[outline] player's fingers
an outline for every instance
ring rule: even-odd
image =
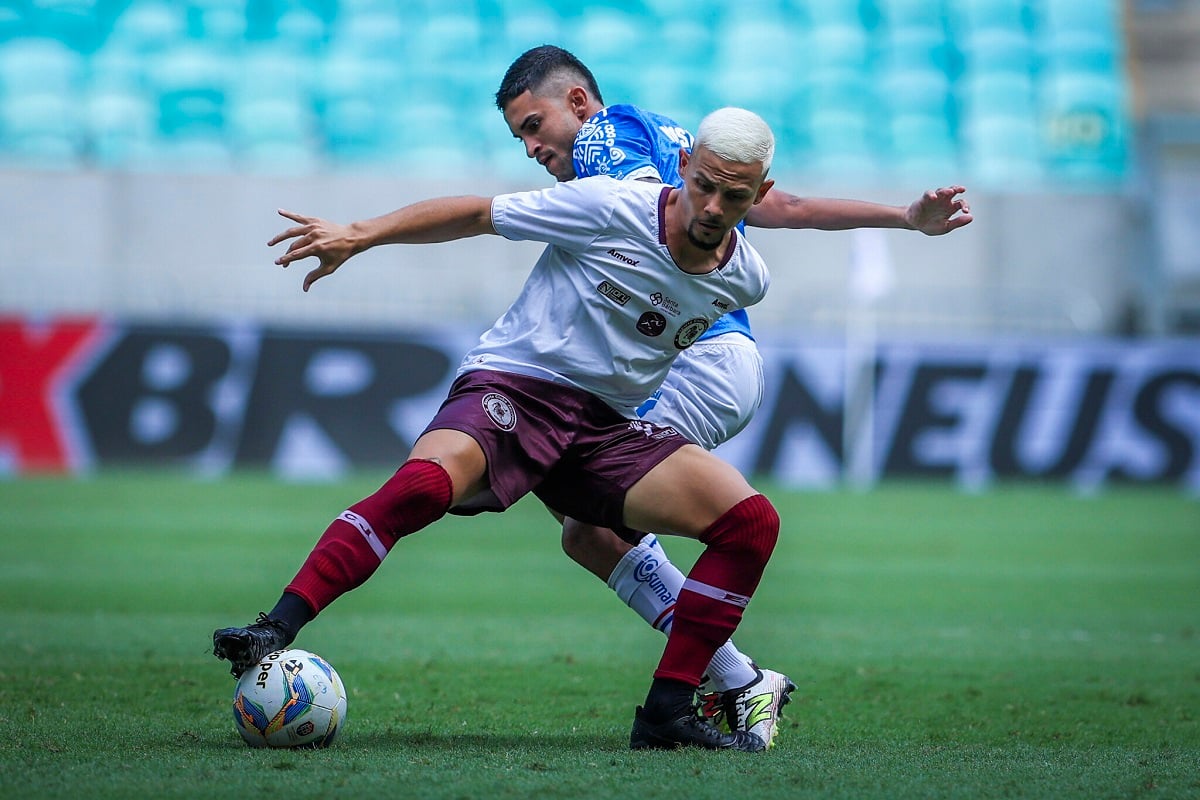
[[[286,210],[287,209],[278,209],[276,213],[295,222],[303,224],[311,223],[315,218],[310,217]]]
[[[292,227],[276,235],[268,242],[268,246],[274,246],[286,240],[300,236],[307,232],[307,227]]]

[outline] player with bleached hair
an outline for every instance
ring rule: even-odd
[[[238,675],[268,653],[291,644],[302,627],[340,596],[367,581],[398,540],[449,514],[504,510],[530,491],[557,513],[633,537],[648,529],[696,538],[706,545],[679,592],[670,635],[643,705],[636,710],[629,743],[633,749],[691,747],[764,751],[768,741],[745,729],[723,733],[701,718],[692,704],[696,689],[717,648],[729,639],[751,600],[779,535],[779,518],[773,507],[737,470],[675,430],[637,417],[637,408],[669,373],[672,362],[726,312],[761,301],[770,282],[765,263],[734,227],[772,188],[766,173],[774,143],[769,128],[745,111],[721,110],[705,121],[692,153],[680,153],[681,187],[597,178],[560,183],[547,189],[496,196],[439,198],[414,204],[377,218],[345,225],[283,211],[294,224],[269,243],[291,242],[278,264],[316,257],[320,263],[304,277],[305,291],[356,254],[377,245],[447,241],[490,233],[548,244],[514,302],[464,358],[444,403],[399,469],[378,491],[347,509],[329,525],[271,611],[254,624],[214,631],[213,650]],[[671,298],[671,314],[661,310],[663,297]]]
[[[692,134],[670,118],[627,104],[605,106],[593,74],[577,57],[560,47],[545,45],[527,50],[506,70],[495,99],[512,134],[524,144],[526,152],[560,182],[596,175],[680,185],[679,153],[693,148]],[[676,360],[665,381],[638,411],[644,419],[676,428],[705,448],[712,449],[744,429],[764,397],[762,365],[746,312],[734,310],[714,324]],[[669,560],[653,533],[632,545],[609,531],[568,519],[564,521],[562,545],[567,554],[602,580],[652,627],[669,634],[684,574]],[[797,197],[775,188],[748,212],[746,224],[759,227],[833,230],[866,227],[914,229],[929,235],[941,235],[972,222],[960,185],[929,191],[905,208],[860,201]],[[731,729],[752,731],[772,743],[780,712],[795,684],[783,673],[760,667],[728,641],[716,652],[700,690],[700,710],[715,722],[726,722]],[[733,148],[744,146],[732,129],[723,130]]]

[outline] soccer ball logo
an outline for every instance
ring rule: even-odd
[[[308,651],[293,649],[271,653],[241,675],[234,693],[233,708],[237,730],[251,747],[295,748],[300,747],[316,748],[331,745],[345,718],[347,701],[344,687],[339,676],[327,661]]]

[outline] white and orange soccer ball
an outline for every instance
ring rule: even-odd
[[[301,649],[288,649],[271,653],[243,673],[234,692],[233,707],[236,726],[243,739],[252,747],[291,748],[320,748],[332,744],[346,718],[347,698],[343,683],[331,665],[319,656]]]

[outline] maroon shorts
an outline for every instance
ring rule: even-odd
[[[452,384],[448,397],[425,430],[452,429],[466,433],[478,442],[487,457],[489,490],[461,502],[450,513],[470,515],[486,511],[502,511],[531,491],[551,509],[576,519],[627,533],[622,520],[626,491],[655,466],[689,441],[673,428],[627,419],[590,393],[544,380],[494,370],[476,370],[462,375]]]

